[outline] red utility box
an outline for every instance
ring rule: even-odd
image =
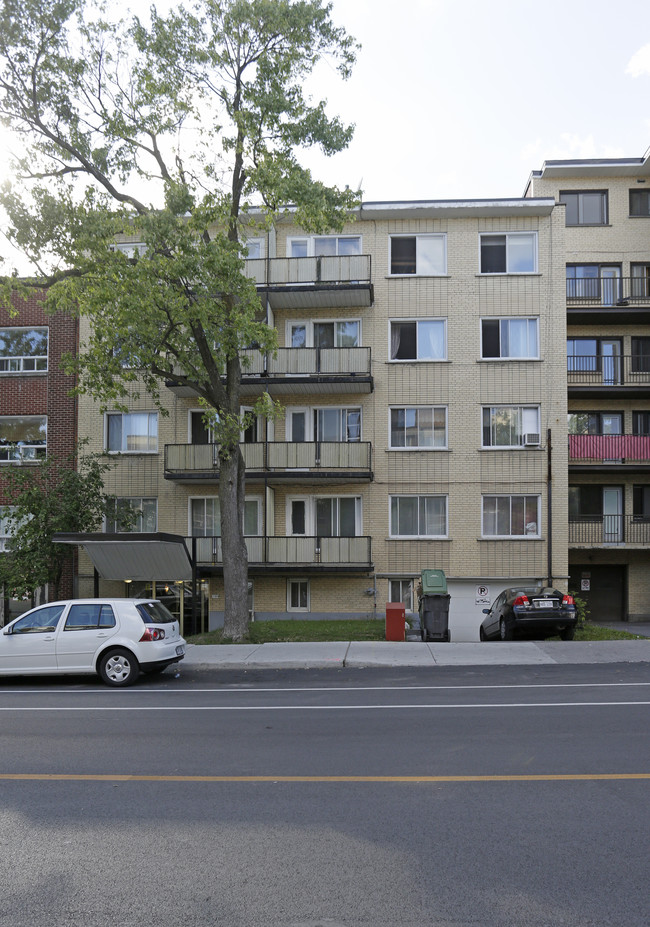
[[[385,637],[387,641],[405,641],[405,605],[400,602],[396,603],[387,603],[386,608],[386,620]]]

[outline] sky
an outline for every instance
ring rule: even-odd
[[[363,189],[363,200],[463,199],[522,196],[530,172],[549,159],[576,158],[641,157],[650,146],[650,7],[645,0],[412,0],[333,0],[333,21],[347,29],[362,45],[352,77],[344,83],[330,63],[321,63],[309,86],[314,97],[328,100],[328,111],[357,126],[349,150],[328,159],[314,153],[301,158],[323,182]],[[148,0],[134,0],[129,8],[148,7]],[[0,254],[9,255],[7,243],[0,238]],[[0,145],[0,179],[6,170]]]

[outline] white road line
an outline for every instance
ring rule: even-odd
[[[18,712],[105,712],[190,711],[194,712],[207,711],[306,711],[391,710],[434,709],[438,710],[459,709],[515,708],[612,707],[650,706],[650,701],[641,701],[619,702],[606,702],[510,703],[425,704],[419,703],[414,704],[340,705],[291,705],[271,706],[267,705],[251,706],[78,706],[57,707],[53,706],[18,707],[0,706],[0,712],[7,713]]]

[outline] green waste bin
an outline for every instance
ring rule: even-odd
[[[419,609],[421,634],[423,641],[449,642],[451,638],[449,628],[449,608],[450,596],[447,591],[446,577],[443,570],[435,569],[424,569],[421,574],[421,587]]]

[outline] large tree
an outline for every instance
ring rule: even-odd
[[[191,388],[202,402],[219,446],[226,635],[239,640],[247,630],[247,557],[243,534],[244,464],[239,445],[241,429],[240,390],[242,348],[255,344],[263,351],[274,350],[276,333],[265,323],[255,285],[243,274],[246,238],[265,228],[290,204],[298,224],[307,231],[339,230],[358,199],[357,192],[323,186],[299,163],[299,149],[317,145],[328,155],[347,147],[352,133],[307,94],[306,83],[317,62],[327,57],[346,78],[354,61],[356,42],[331,22],[331,4],[318,0],[199,0],[190,10],[181,7],[162,17],[152,6],[148,19],[108,24],[85,0],[3,0],[0,27],[0,115],[21,143],[16,182],[1,198],[10,221],[9,236],[33,262],[39,283],[49,285],[48,304],[87,317],[90,331],[77,362],[80,389],[117,408],[135,388],[145,388],[162,409],[160,386],[167,381]],[[117,236],[144,243],[138,260],[113,246]],[[262,397],[253,414],[271,414],[271,404]]]

